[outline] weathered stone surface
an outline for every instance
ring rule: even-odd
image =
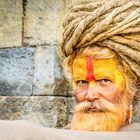
[[[75,97],[69,97],[69,98],[68,102],[69,100],[68,107],[68,125],[71,121],[73,116],[74,110],[73,112],[74,108],[75,104],[76,106],[76,102]]]
[[[140,122],[140,99],[136,101],[135,100],[134,107],[134,114],[133,121],[136,122]]]
[[[35,55],[35,62],[34,79],[34,86],[33,95],[61,95],[65,96],[69,93],[67,92],[68,84],[65,79],[61,69],[59,65],[58,64],[58,60],[56,50],[57,48],[54,46],[48,46],[44,47],[40,46],[41,47],[37,47]]]
[[[26,13],[25,12],[26,17],[25,24],[24,39],[26,43],[32,45],[49,44],[54,45],[58,44],[58,40],[60,39],[62,32],[62,20],[68,9],[68,6],[70,2],[71,4],[71,0],[49,0],[28,0],[27,4]]]
[[[21,46],[22,40],[22,11],[23,13],[22,6],[22,0],[0,0],[0,48],[17,46]]]
[[[32,87],[33,75],[33,71],[34,63],[33,65],[34,52],[34,48],[14,48],[10,49],[0,49],[0,95],[31,95],[32,93]]]
[[[7,119],[14,120],[19,119],[28,120],[44,126],[51,127],[61,127],[67,124],[67,113],[68,101],[66,101],[70,99],[63,97],[54,97],[44,96],[36,97],[38,96],[24,97],[19,97],[21,96],[16,97],[12,96],[13,97],[1,96],[0,97],[0,119]]]

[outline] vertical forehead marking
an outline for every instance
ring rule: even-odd
[[[90,81],[89,82],[94,80],[95,79],[94,74],[93,62],[93,58],[89,57],[87,59],[87,71],[86,80]]]

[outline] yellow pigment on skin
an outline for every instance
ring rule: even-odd
[[[95,79],[95,81],[98,80],[104,79],[108,79],[112,81],[118,88],[121,91],[123,91],[125,84],[125,80],[124,75],[120,72],[116,66],[116,61],[113,59],[108,59],[104,60],[100,59],[94,59],[93,64],[93,72]],[[74,87],[74,91],[76,88],[76,81],[81,80],[86,80],[87,70],[87,57],[83,57],[77,56],[79,57],[76,57],[73,63],[73,75],[74,81],[73,80]],[[94,86],[96,82],[90,81],[92,82],[89,82],[89,86]]]

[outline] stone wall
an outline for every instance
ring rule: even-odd
[[[59,49],[62,31],[62,20],[68,9],[68,7],[71,3],[72,0],[0,0],[0,68],[0,119],[8,119],[12,120],[19,119],[29,120],[47,127],[62,127],[68,123],[71,119],[74,100],[69,89],[69,85],[64,76],[64,73],[61,64],[62,55]],[[140,121],[140,101],[136,101],[138,102],[134,102],[135,106],[135,113],[134,121]]]
[[[0,119],[23,119],[32,121],[43,125],[49,127],[61,127],[67,124],[69,117],[70,111],[71,95],[69,92],[69,86],[64,76],[62,68],[60,64],[60,60],[62,56],[59,50],[60,43],[62,31],[62,20],[66,12],[67,12],[68,6],[71,2],[71,0],[8,0],[1,0],[0,3],[0,58]]]

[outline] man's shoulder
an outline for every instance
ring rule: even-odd
[[[130,124],[120,129],[120,131],[140,131],[140,123],[134,123]]]

